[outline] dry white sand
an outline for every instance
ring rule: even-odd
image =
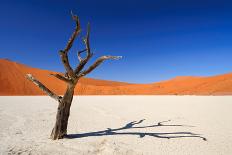
[[[70,155],[100,154],[109,155],[117,154],[128,155],[135,155],[139,154],[148,155],[166,155],[170,154],[183,155],[228,155],[232,154],[232,97],[228,96],[219,97],[173,96],[84,96],[80,97],[75,97],[71,110],[68,132],[71,138],[55,141],[48,139],[54,123],[57,106],[56,102],[48,97],[0,97],[0,154],[25,154]],[[203,137],[208,139],[204,141]]]

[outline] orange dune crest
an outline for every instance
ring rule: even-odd
[[[148,84],[133,84],[122,82],[118,82],[105,80],[101,80],[89,78],[82,78],[76,87],[75,91],[75,95],[232,95],[232,73],[227,74],[209,77],[193,77],[191,76],[177,77],[173,79],[161,82],[154,83]],[[54,92],[58,94],[63,94],[66,88],[66,84],[63,82],[49,75],[56,72],[34,68],[5,59],[0,59],[0,95],[46,95],[32,83],[25,78],[25,76],[28,72],[32,74],[45,85]]]

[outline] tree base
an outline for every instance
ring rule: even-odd
[[[73,96],[75,85],[69,85],[63,98],[59,103],[57,112],[56,117],[56,122],[51,134],[50,138],[54,140],[60,139],[64,138],[67,134],[68,118],[69,120],[70,109],[73,97]]]
[[[52,132],[50,136],[50,139],[55,140],[62,139],[66,137],[67,133],[67,132],[58,131],[57,129],[53,128]]]

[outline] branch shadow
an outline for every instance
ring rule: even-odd
[[[197,134],[190,132],[165,132],[161,133],[145,132],[126,132],[123,130],[132,129],[138,129],[158,127],[193,127],[195,126],[183,125],[166,125],[162,123],[170,122],[172,120],[163,121],[156,123],[158,124],[143,126],[134,126],[140,124],[146,119],[143,119],[138,121],[133,121],[128,123],[124,126],[119,128],[115,128],[115,129],[108,128],[105,130],[98,131],[85,133],[77,134],[72,134],[66,135],[65,139],[66,138],[71,139],[89,137],[105,136],[120,135],[132,135],[139,136],[139,138],[142,138],[146,136],[151,136],[151,137],[168,139],[181,138],[199,138],[205,141],[207,141],[207,139],[199,134]],[[117,132],[119,131],[124,131],[122,132]]]

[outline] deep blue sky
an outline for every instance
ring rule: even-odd
[[[70,10],[79,15],[83,31],[85,31],[87,22],[91,22],[91,46],[95,54],[95,58],[102,55],[120,55],[124,58],[119,61],[108,61],[87,76],[95,78],[130,82],[141,83],[149,83],[185,75],[206,76],[225,73],[232,72],[232,2],[224,0],[119,0],[115,1],[105,0],[0,0],[0,58],[6,58],[38,68],[59,71],[64,71],[58,53],[59,49],[63,49],[74,27],[74,24],[70,16]],[[70,52],[71,65],[75,66],[78,61],[76,56],[76,52],[81,46],[78,39],[74,47]]]

